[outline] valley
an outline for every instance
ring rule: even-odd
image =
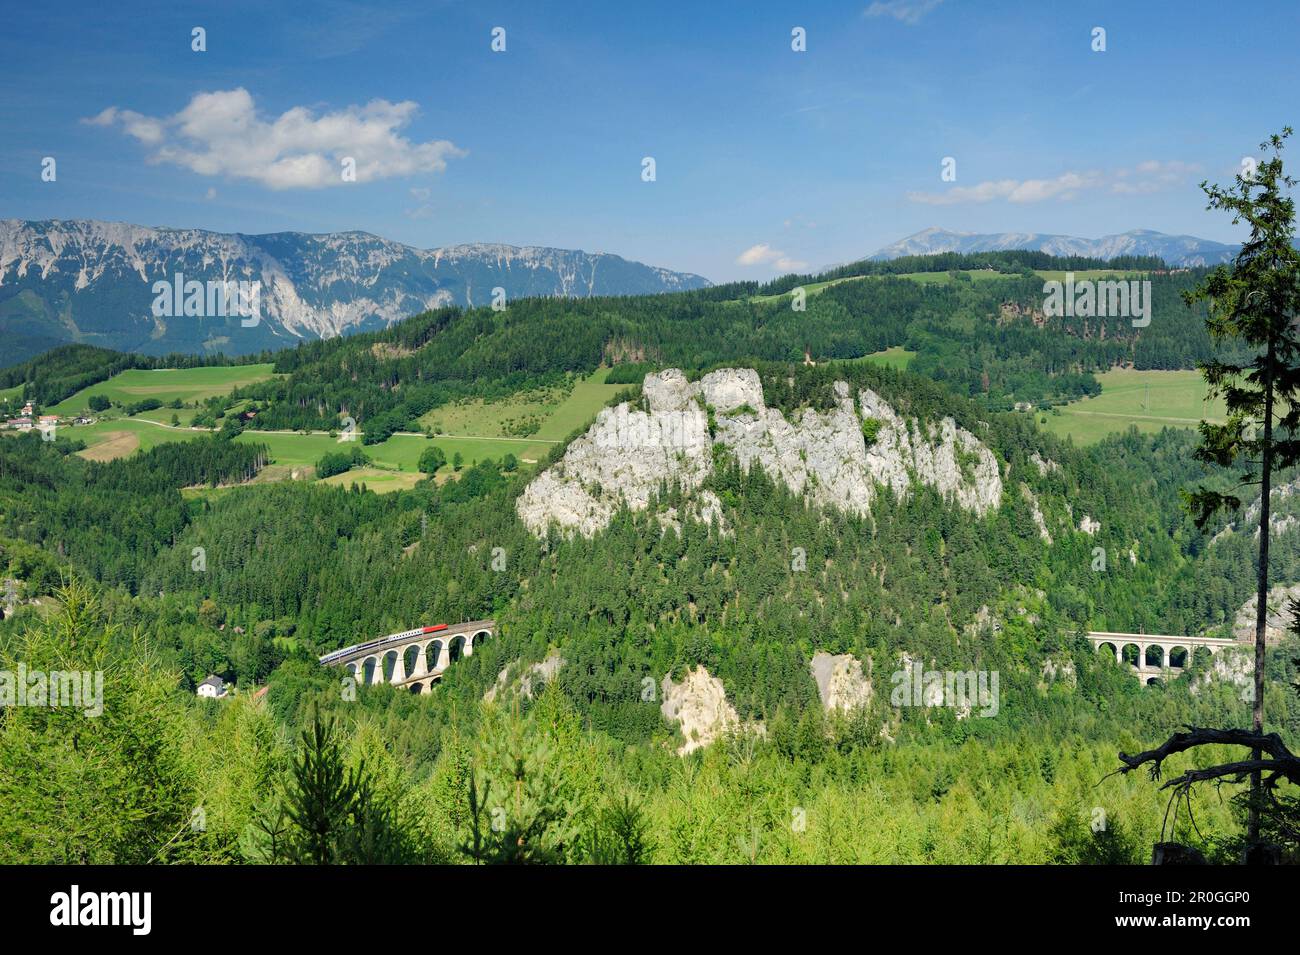
[[[526,467],[535,464],[569,433],[585,425],[622,386],[604,384],[608,369],[601,369],[587,377],[489,402],[473,398],[429,414],[420,423],[431,433],[399,432],[365,450],[375,466],[359,468],[323,480],[331,484],[362,483],[379,493],[411,487],[424,476],[418,470],[419,457],[428,447],[440,448],[448,462],[458,458],[467,466],[512,455]],[[126,371],[83,389],[45,410],[61,418],[90,415],[95,423],[68,426],[66,433],[87,445],[79,454],[90,461],[109,461],[168,442],[191,439],[211,432],[209,428],[190,425],[207,399],[227,398],[237,389],[273,379],[271,364]],[[350,446],[335,433],[259,429],[251,418],[235,440],[263,444],[269,449],[277,479],[310,479],[321,456]],[[125,414],[133,404],[149,398],[165,403],[161,407]],[[97,413],[89,407],[92,394],[109,400],[116,406]],[[525,437],[508,434],[513,423],[528,421],[533,432]],[[233,412],[246,407],[246,401],[232,406]],[[360,443],[365,431],[359,431],[354,443]]]

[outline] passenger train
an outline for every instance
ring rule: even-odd
[[[445,624],[426,626],[395,633],[364,643],[347,647],[334,651],[319,658],[321,664],[328,664],[347,656],[370,649],[379,647],[400,639],[416,637],[447,630],[449,625]]]

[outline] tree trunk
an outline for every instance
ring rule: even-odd
[[[1272,372],[1274,357],[1274,347],[1271,340],[1266,354],[1264,430],[1262,462],[1260,534],[1255,641],[1253,718],[1253,729],[1256,734],[1263,734],[1264,663],[1265,659],[1270,528],[1273,388]],[[1248,842],[1252,846],[1259,841],[1259,810],[1262,797],[1261,771],[1257,769],[1251,773],[1250,800],[1248,819]],[[1258,761],[1261,757],[1260,749],[1255,749],[1251,757]]]

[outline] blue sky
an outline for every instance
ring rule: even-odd
[[[963,0],[867,0],[855,3],[450,3],[224,2],[208,4],[10,4],[0,38],[0,217],[105,219],[240,232],[364,230],[421,247],[487,241],[604,251],[721,280],[755,278],[852,260],[929,225],[964,231],[1034,231],[1096,236],[1140,227],[1230,241],[1241,235],[1221,214],[1206,212],[1197,182],[1228,179],[1263,137],[1298,119],[1300,4],[1288,1],[1236,6],[1213,1],[1168,3]],[[336,171],[344,154],[358,159],[358,181],[345,183]],[[207,52],[190,50],[194,26],[206,29]],[[40,181],[45,156],[57,159],[57,181]],[[943,157],[956,159],[956,181],[940,181]],[[505,28],[506,52],[491,51],[492,29]],[[806,52],[790,49],[795,26],[806,29]],[[644,156],[655,158],[656,181],[641,181]],[[1106,52],[1091,50],[1096,26],[1106,29]]]

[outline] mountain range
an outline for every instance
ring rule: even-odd
[[[1124,255],[1159,257],[1172,266],[1189,267],[1213,265],[1229,261],[1237,253],[1239,246],[1183,235],[1170,235],[1150,230],[1135,230],[1094,239],[1062,235],[1031,233],[975,233],[955,232],[933,227],[914,234],[881,249],[870,257],[874,260],[885,260],[906,256],[955,252],[966,253],[1017,250],[1039,251],[1053,255],[1075,255],[1106,259]]]
[[[88,220],[7,220],[0,221],[0,367],[14,364],[64,343],[77,342],[150,355],[176,352],[244,354],[292,346],[299,341],[382,328],[412,314],[443,305],[486,305],[500,288],[507,302],[520,297],[576,297],[651,294],[709,287],[702,276],[631,262],[614,254],[478,243],[422,250],[360,231],[319,234],[290,232],[255,235]],[[965,233],[931,227],[878,250],[871,260],[951,252],[1024,250],[1107,259],[1122,255],[1155,255],[1180,268],[1229,261],[1238,247],[1199,238],[1138,229],[1097,239],[1038,233]],[[156,315],[154,283],[179,277],[185,282],[260,282],[258,321],[252,325],[235,316],[185,315],[175,308]],[[179,303],[182,295],[169,293],[165,299]]]
[[[245,354],[350,332],[382,328],[414,313],[444,305],[491,304],[495,287],[502,289],[506,300],[527,296],[593,296],[647,294],[701,288],[711,284],[700,276],[632,262],[613,254],[494,244],[469,244],[423,250],[357,231],[324,234],[284,233],[245,235],[90,220],[7,220],[0,220],[0,338],[5,344],[0,364],[13,364],[62,343],[78,342],[149,354],[180,352]],[[155,281],[174,281],[179,274],[187,281],[260,281],[259,321],[249,328],[237,317],[154,315]]]

